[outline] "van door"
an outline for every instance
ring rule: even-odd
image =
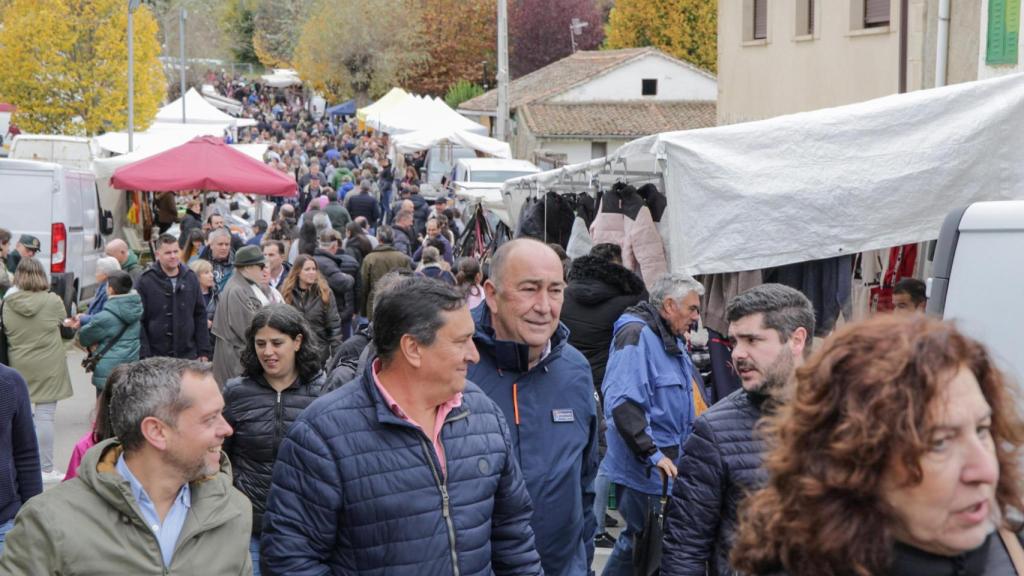
[[[96,287],[95,276],[96,264],[99,257],[103,256],[104,245],[100,231],[100,219],[101,213],[95,181],[89,174],[83,174],[81,184],[81,196],[83,208],[82,233],[82,242],[83,254],[81,270],[80,291],[80,303],[94,297]]]
[[[42,249],[37,257],[49,273],[49,250],[51,202],[54,195],[54,172],[13,168],[7,169],[0,167],[0,226],[12,232],[11,251],[21,234],[29,234],[35,236],[40,240]]]

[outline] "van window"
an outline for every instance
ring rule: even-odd
[[[471,182],[496,183],[502,183],[509,179],[536,173],[532,171],[515,171],[493,170],[489,171],[485,170],[474,170],[471,175]]]

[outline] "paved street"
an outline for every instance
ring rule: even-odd
[[[55,467],[65,472],[75,444],[81,436],[91,428],[91,421],[95,405],[95,389],[92,385],[90,376],[82,370],[81,363],[84,353],[76,348],[71,347],[67,357],[74,393],[72,398],[59,402],[57,407],[54,458]]]

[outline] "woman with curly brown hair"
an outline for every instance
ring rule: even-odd
[[[765,461],[770,483],[747,499],[731,558],[735,568],[748,574],[787,573],[796,576],[857,575],[981,575],[1024,574],[1011,555],[1021,550],[1017,528],[1010,532],[1008,518],[1022,509],[1020,456],[1024,429],[1015,394],[983,346],[949,324],[921,316],[906,318],[889,315],[840,329],[797,373],[792,401],[761,423],[773,446]]]

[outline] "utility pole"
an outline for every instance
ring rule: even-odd
[[[186,91],[186,84],[185,31],[185,27],[187,15],[186,9],[182,8],[180,12],[180,58],[181,72],[180,76],[182,108],[182,123],[187,124],[185,95]]]
[[[507,141],[508,137],[507,133],[509,112],[509,100],[508,93],[509,75],[508,52],[507,0],[497,0],[497,40],[498,44],[497,67],[497,88],[498,92],[496,118],[496,139]]]
[[[573,55],[577,51],[577,47],[575,37],[582,34],[583,28],[589,26],[589,23],[585,21],[581,21],[579,18],[573,17],[569,27],[570,31],[571,45]]]
[[[140,5],[141,0],[129,0],[128,5],[127,32],[128,70],[127,83],[128,81],[128,93],[127,97],[128,105],[128,152],[133,152],[134,114],[134,57],[133,34],[133,15]]]

